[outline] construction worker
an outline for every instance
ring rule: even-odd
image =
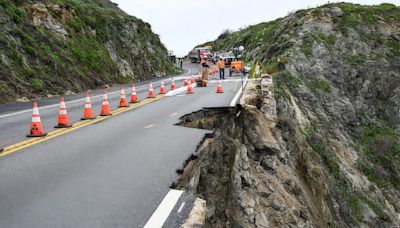
[[[202,58],[200,63],[202,66],[203,67],[202,72],[202,78],[203,80],[207,80],[208,79],[209,71],[209,66],[210,68],[208,61],[204,58]]]
[[[225,61],[223,59],[219,59],[217,63],[217,68],[219,69],[219,73],[220,79],[225,79]]]

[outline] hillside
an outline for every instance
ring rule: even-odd
[[[106,0],[59,0],[37,1],[13,0],[0,0],[0,103],[17,100],[22,97],[33,98],[50,94],[61,94],[80,91],[92,88],[97,88],[108,84],[132,82],[170,73],[174,73],[175,69],[168,59],[167,51],[161,42],[158,36],[153,33],[149,24],[126,14],[110,1]]]
[[[228,50],[243,44],[247,51],[244,56],[247,62],[262,62],[262,72],[272,74],[274,83],[273,88],[275,100],[270,102],[270,95],[259,94],[252,107],[245,107],[237,114],[216,114],[221,123],[209,128],[218,129],[214,141],[200,148],[205,154],[198,155],[203,163],[189,177],[197,176],[198,185],[182,184],[187,176],[183,176],[180,183],[182,187],[195,192],[208,201],[207,221],[210,227],[248,227],[255,223],[259,227],[400,227],[400,221],[400,51],[400,7],[390,4],[368,6],[340,3],[326,5],[313,9],[301,10],[279,19],[249,27],[212,42],[212,46],[218,50]],[[276,103],[276,118],[271,116]],[[209,114],[200,114],[205,122]]]

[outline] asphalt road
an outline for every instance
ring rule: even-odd
[[[41,227],[142,227],[150,217],[169,190],[169,186],[177,177],[175,170],[181,167],[184,160],[193,153],[206,131],[175,126],[179,121],[179,117],[205,107],[217,107],[229,105],[240,87],[240,81],[223,82],[224,94],[215,94],[217,83],[210,83],[208,88],[194,88],[194,94],[190,95],[182,94],[162,99],[95,124],[87,126],[33,146],[0,158],[0,227]],[[82,109],[76,114],[68,109],[75,120],[80,118]],[[43,119],[51,113],[49,108],[49,113],[41,112]],[[13,129],[15,122],[7,127]],[[12,130],[8,134],[16,134]],[[19,130],[25,135],[26,131]]]
[[[24,103],[15,103],[0,105],[0,147],[4,147],[23,140],[29,132],[33,102],[28,102]],[[41,118],[43,126],[46,132],[54,130],[54,126],[57,125],[57,121],[59,109],[59,97],[41,99],[38,101]],[[65,96],[65,99],[70,122],[80,121],[83,114],[86,92],[67,96]],[[94,115],[100,114],[101,109],[103,89],[100,89],[91,91],[91,99]],[[183,76],[198,74],[199,70],[198,65],[196,64],[185,63],[184,68],[186,69],[184,74],[180,76],[174,77],[177,86],[182,86],[184,78]],[[108,89],[108,96],[111,109],[116,109],[119,104],[120,91],[120,87],[116,86]],[[136,84],[136,89],[139,100],[144,100],[147,96],[149,81],[143,81]],[[158,94],[161,80],[163,80],[168,91],[170,87],[171,76],[153,80],[153,86],[156,93]],[[131,89],[130,84],[125,87],[126,97],[130,100]]]

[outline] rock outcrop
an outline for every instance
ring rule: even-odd
[[[48,0],[22,1],[0,0],[0,103],[19,100],[23,97],[30,99],[49,94],[63,94],[67,91],[77,92],[88,89],[93,89],[108,84],[133,82],[167,74],[176,73],[176,69],[170,61],[167,51],[157,35],[153,33],[149,24],[132,16],[129,16],[119,9],[117,5],[107,0],[91,0],[87,1],[75,0],[56,1]]]

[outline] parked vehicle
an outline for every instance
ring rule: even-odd
[[[232,76],[234,74],[245,74],[244,69],[244,63],[241,61],[232,61],[230,67],[229,72],[229,76]]]
[[[209,61],[212,61],[213,56],[211,52],[209,47],[200,47],[193,49],[189,54],[189,58],[192,63],[200,63],[201,59],[203,58]]]
[[[231,52],[225,52],[227,53],[222,53],[218,55],[218,58],[223,60],[225,61],[225,65],[228,66],[230,66],[232,61],[234,61],[236,59],[235,55]]]

